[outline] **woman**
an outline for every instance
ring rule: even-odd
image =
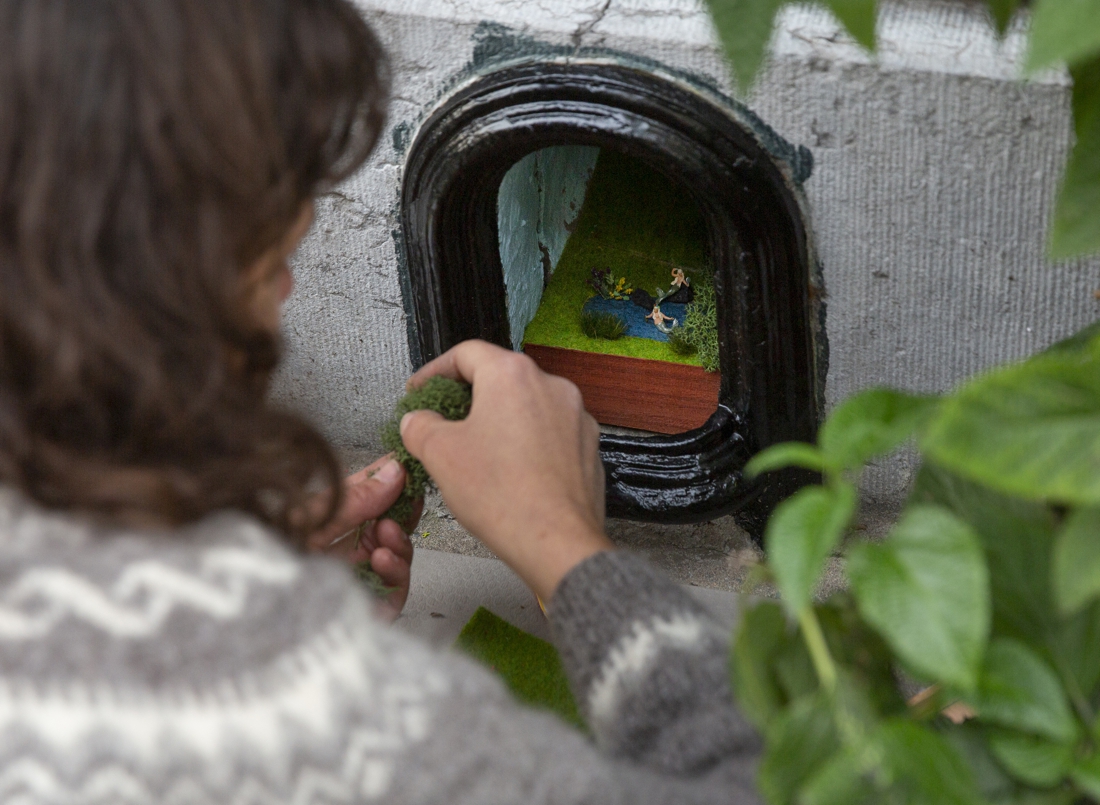
[[[724,635],[688,596],[640,560],[614,551],[603,532],[603,483],[595,426],[569,382],[543,374],[523,357],[477,341],[462,344],[418,371],[411,384],[438,373],[472,382],[475,400],[468,420],[450,423],[420,411],[401,422],[406,445],[426,464],[455,516],[546,599],[559,648],[596,745],[549,715],[521,708],[487,670],[387,629],[344,565],[291,547],[346,549],[338,536],[387,510],[404,484],[401,468],[388,460],[342,485],[331,450],[305,422],[267,406],[263,393],[278,356],[279,308],[293,286],[286,261],[310,225],[313,199],[362,165],[382,126],[387,81],[382,51],[371,32],[346,0],[0,0],[0,800],[28,802],[525,802],[756,802],[751,776],[759,740],[733,707],[726,680]],[[368,557],[389,584],[407,589],[411,548],[399,524],[383,520],[351,561]],[[341,492],[311,497],[316,484]]]

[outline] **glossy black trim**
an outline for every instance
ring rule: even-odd
[[[480,338],[506,346],[510,344],[504,284],[498,246],[496,199],[502,177],[519,158],[542,147],[568,143],[614,148],[635,157],[683,184],[700,206],[707,223],[718,301],[722,383],[719,408],[703,428],[669,437],[604,436],[601,443],[607,474],[609,515],[665,522],[692,522],[732,513],[756,535],[774,504],[807,480],[807,474],[781,473],[749,483],[741,472],[751,454],[774,441],[815,439],[821,395],[815,328],[820,312],[816,301],[813,256],[793,169],[768,150],[758,120],[732,102],[723,102],[685,84],[617,63],[541,62],[513,66],[486,75],[457,90],[420,128],[408,155],[402,191],[402,236],[416,343],[410,346],[425,361],[467,338]]]

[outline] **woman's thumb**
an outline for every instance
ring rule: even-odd
[[[432,437],[452,424],[436,411],[424,409],[409,412],[404,415],[400,422],[400,434],[405,447],[409,452],[423,463],[426,458],[424,452],[426,444]],[[430,456],[426,460],[430,462]]]

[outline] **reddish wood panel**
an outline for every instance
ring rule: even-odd
[[[526,345],[525,352],[545,371],[568,379],[577,385],[582,393],[587,411],[600,423],[670,434],[683,432],[703,425],[718,407],[720,377],[718,373],[708,373],[699,367],[623,356],[598,354],[541,345]]]

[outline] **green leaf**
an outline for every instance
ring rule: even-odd
[[[1073,80],[1072,103],[1076,141],[1067,164],[1058,198],[1051,230],[1049,252],[1052,259],[1063,259],[1100,251],[1100,58],[1070,68]],[[1100,25],[1093,24],[1090,29],[1100,33]]]
[[[874,52],[876,45],[875,34],[876,16],[876,0],[827,0],[828,6],[857,42],[869,50]]]
[[[988,746],[987,731],[973,719],[960,725],[951,725],[945,728],[944,737],[961,756],[973,775],[978,790],[987,801],[998,803],[1008,803],[1017,801],[1015,796],[1020,786],[1016,780],[1009,776],[992,755]]]
[[[999,36],[1003,36],[1012,18],[1020,4],[1020,0],[988,0],[989,7],[995,28]]]
[[[827,601],[815,605],[814,609],[831,656],[840,668],[841,679],[847,679],[850,687],[860,690],[874,711],[884,716],[907,713],[908,707],[898,688],[893,654],[883,640],[859,615],[854,598],[846,591],[832,594]]]
[[[765,733],[766,747],[757,775],[757,787],[771,805],[785,805],[794,801],[795,794],[829,759],[840,748],[840,740],[836,732],[830,700],[822,693],[802,698],[795,702],[771,724]]]
[[[938,734],[909,720],[893,719],[883,724],[874,738],[874,743],[882,748],[887,779],[892,782],[888,790],[902,795],[890,799],[915,805],[976,805],[982,801],[971,772],[963,758],[953,746]]]
[[[866,745],[853,747],[843,746],[840,751],[826,762],[800,790],[797,799],[798,805],[859,805],[873,802],[877,792],[869,777]]]
[[[787,701],[793,701],[820,689],[820,683],[803,636],[798,632],[793,639],[788,640],[776,655],[774,665],[775,677]]]
[[[1054,351],[976,379],[943,401],[920,443],[930,460],[949,470],[998,491],[1030,500],[1046,500],[1079,505],[1100,504],[1100,351],[1095,341],[1088,349]]]
[[[889,389],[879,388],[862,392],[848,399],[838,406],[823,425],[819,435],[819,447],[829,465],[845,468],[859,468],[871,457],[892,451],[913,435],[939,402],[938,398],[913,395]]]
[[[995,730],[990,732],[989,741],[990,751],[1005,770],[1018,780],[1033,786],[1048,787],[1055,785],[1065,778],[1071,767],[1074,756],[1074,746],[1049,741],[1045,739],[1015,732]]]
[[[995,629],[1035,643],[1042,643],[1056,627],[1058,620],[1053,608],[1050,587],[1050,555],[1055,522],[1045,505],[1007,496],[953,474],[940,467],[926,463],[918,474],[911,497],[912,503],[932,503],[946,507],[971,526],[981,539],[988,563]]]
[[[1071,676],[1078,689],[1084,691],[1091,691],[1100,681],[1100,600],[1090,605],[1070,618],[1059,623],[1049,636],[1047,642],[1053,659],[1062,673]]]
[[[884,544],[862,544],[848,553],[848,574],[862,616],[880,632],[901,659],[916,675],[967,690],[974,689],[989,629],[989,587],[987,569],[978,538],[968,526],[943,508],[918,504],[908,509]]]
[[[804,488],[778,506],[767,525],[765,537],[769,565],[774,573],[784,604],[795,615],[809,604],[826,560],[837,545],[855,511],[856,491],[849,483],[833,487],[810,486]]]
[[[823,454],[813,445],[800,442],[784,442],[769,447],[757,454],[746,464],[744,472],[747,477],[753,477],[790,466],[796,466],[819,472],[825,471],[826,467]]]
[[[1042,504],[1003,495],[930,464],[925,464],[918,475],[910,501],[917,503],[934,503],[945,506],[971,526],[981,539],[989,568],[994,633],[1015,637],[1036,646],[1046,645],[1058,667],[1073,677],[1081,690],[1091,690],[1100,680],[1100,602],[1095,603],[1068,619],[1060,617],[1054,605],[1051,587],[1051,567],[1055,525],[1050,509]]]
[[[977,805],[983,801],[967,763],[954,746],[930,729],[906,719],[892,719],[882,723],[862,744],[847,747],[824,764],[819,771],[803,788],[798,799],[799,805],[852,805],[863,802],[900,802],[909,805]]]
[[[785,698],[775,678],[773,666],[777,654],[785,643],[788,630],[787,620],[780,606],[773,602],[761,602],[751,607],[744,613],[731,649],[731,686],[744,713],[758,728],[764,729],[785,703]]]
[[[1059,607],[1064,614],[1071,614],[1100,595],[1100,507],[1088,507],[1076,510],[1069,516],[1055,541],[1053,554],[1052,585]]]
[[[1042,354],[1047,354],[1059,352],[1086,353],[1093,348],[1094,342],[1100,342],[1100,318],[1067,337],[1053,344],[1045,349]]]
[[[1031,33],[1027,69],[1033,71],[1062,60],[1071,65],[1100,51],[1100,25],[1096,24],[1100,17],[1100,0],[1037,0],[1032,5]]]
[[[779,9],[786,0],[707,0],[714,23],[742,93],[746,93],[753,83],[763,62],[766,50],[771,38],[774,20]]]
[[[1069,707],[1061,681],[1054,671],[1024,643],[1001,637],[991,643],[987,652],[974,703],[981,719],[986,722],[1035,734],[1059,743],[1072,743],[1079,737],[1077,724]]]
[[[1100,801],[1100,754],[1094,754],[1089,757],[1075,763],[1070,773],[1071,780],[1095,801]]]

